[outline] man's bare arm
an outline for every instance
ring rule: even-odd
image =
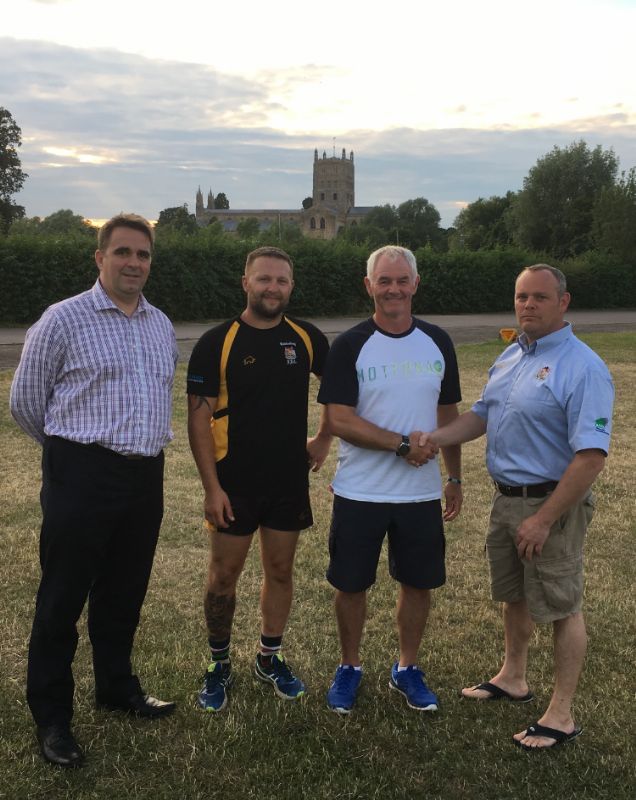
[[[200,475],[205,494],[204,505],[205,518],[219,529],[226,528],[228,520],[232,521],[234,517],[229,499],[219,483],[216,467],[214,443],[211,431],[211,425],[212,417],[217,405],[217,398],[197,396],[188,394],[188,436],[191,450]]]
[[[444,521],[450,521],[456,518],[459,514],[462,506],[463,498],[462,485],[454,482],[447,482],[444,487],[445,506],[444,511]],[[457,479],[461,479],[461,444],[449,444],[441,447],[442,455],[448,476]],[[452,424],[459,418],[457,404],[450,404],[446,405],[439,405],[437,411],[437,421],[439,429]]]
[[[486,432],[486,421],[471,411],[467,411],[457,417],[447,424],[445,424],[429,434],[425,434],[420,439],[421,444],[429,438],[438,445],[443,448],[451,445],[461,444],[478,438]]]
[[[340,404],[327,404],[327,422],[331,433],[350,443],[362,448],[395,452],[402,440],[402,435],[406,432],[395,432],[384,429],[359,416],[353,407]],[[408,462],[415,466],[425,463],[433,457],[430,446],[426,444],[422,446],[418,443],[422,432],[414,431],[408,433],[411,444],[411,451],[408,457]]]
[[[333,438],[328,426],[327,417],[326,406],[322,406],[320,416],[319,428],[315,436],[308,438],[306,448],[307,446],[308,461],[312,472],[317,472],[320,468],[328,456],[331,444]]]

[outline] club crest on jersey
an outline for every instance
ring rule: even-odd
[[[243,363],[245,366],[249,366],[255,363],[256,359],[253,355],[249,355],[243,359]]]
[[[294,345],[284,345],[284,353],[286,361],[288,365],[295,365],[297,362],[297,357],[296,350]]]
[[[547,377],[550,371],[550,367],[548,366],[544,366],[544,367],[540,369],[536,375],[536,378],[541,381],[544,381]]]

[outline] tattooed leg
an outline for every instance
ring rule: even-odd
[[[236,601],[236,588],[253,536],[232,536],[214,531],[210,537],[211,549],[207,584],[204,600],[204,610],[209,636],[217,640],[224,639],[230,636]]]
[[[205,595],[204,600],[204,609],[208,633],[208,637],[219,640],[229,638],[231,634],[232,624],[235,610],[236,598],[236,594],[228,595],[218,595],[208,590]]]

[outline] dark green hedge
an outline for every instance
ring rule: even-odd
[[[240,279],[249,244],[229,237],[211,238],[175,234],[158,241],[146,293],[149,300],[159,306],[174,320],[222,319],[239,312],[244,302]],[[6,323],[34,322],[48,305],[89,288],[97,277],[92,244],[73,239],[17,236],[0,239],[0,319]],[[415,313],[474,313],[510,310],[515,277],[522,266],[545,259],[517,249],[472,252],[462,251],[440,254],[425,248],[417,252],[422,283],[414,302]],[[368,251],[366,247],[341,241],[325,242],[303,239],[286,246],[295,263],[295,287],[290,312],[303,316],[355,315],[368,312],[370,304],[362,283]],[[636,265],[611,262],[597,254],[590,254],[558,265],[566,272],[575,308],[623,308],[636,306]]]

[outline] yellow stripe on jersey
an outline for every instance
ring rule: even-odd
[[[220,417],[219,412],[226,410],[228,406],[228,395],[226,371],[230,351],[240,327],[239,323],[235,320],[227,331],[222,348],[220,367],[220,378],[219,393],[215,415],[219,415],[218,419],[212,418],[211,423],[211,432],[213,437],[215,450],[215,460],[219,461],[227,455],[228,449],[228,435],[229,417],[227,413]]]

